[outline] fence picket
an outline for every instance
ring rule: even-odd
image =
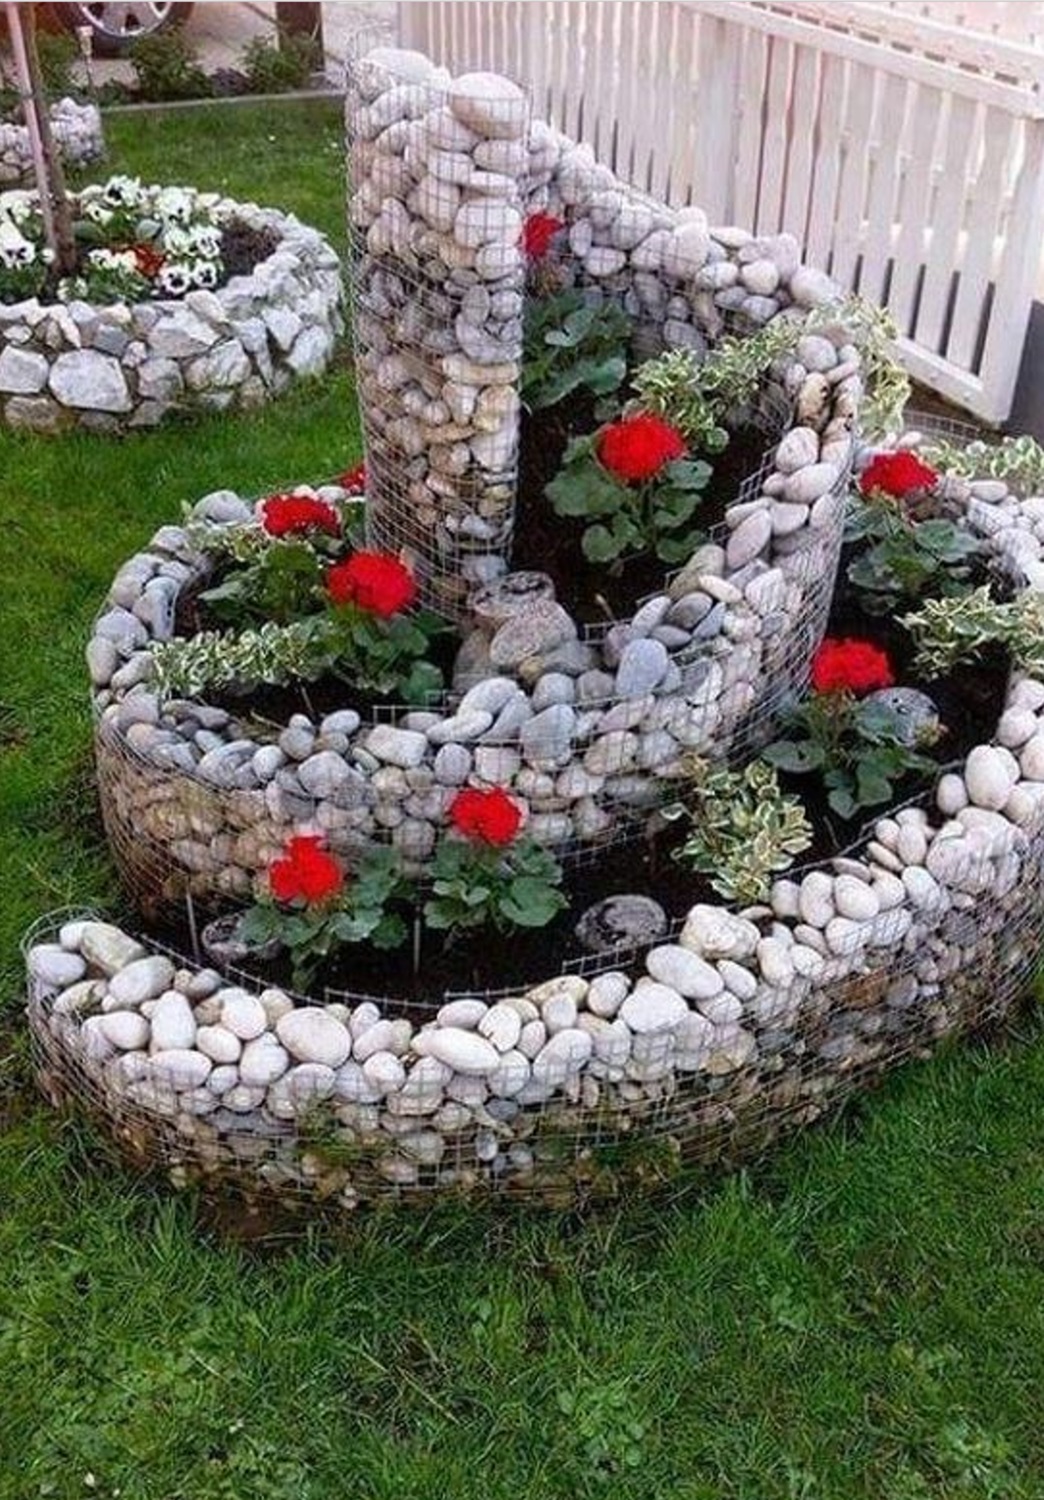
[[[916,319],[915,336],[918,343],[935,352],[943,352],[943,339],[952,293],[952,282],[957,263],[958,239],[962,222],[966,191],[966,164],[972,137],[977,106],[971,99],[951,95],[945,127],[945,148],[942,174],[928,223],[929,247],[925,260],[924,286]]]
[[[906,79],[888,76],[879,92],[879,105],[874,133],[872,169],[866,215],[867,229],[863,247],[859,289],[862,295],[876,302],[884,302],[892,257],[900,170],[900,153],[906,117],[909,85]]]
[[[785,192],[780,220],[780,225],[796,233],[803,241],[806,233],[810,208],[815,157],[815,133],[819,99],[819,58],[814,49],[799,45],[795,49],[792,90],[788,123],[789,146]]]

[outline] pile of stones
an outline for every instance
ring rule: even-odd
[[[66,96],[52,105],[50,117],[52,135],[65,165],[72,168],[84,166],[105,156],[105,148],[100,111],[94,104],[82,104]],[[28,129],[23,125],[11,122],[0,122],[0,190],[19,185],[31,177],[32,161]]]
[[[341,271],[336,253],[321,233],[278,211],[216,199],[214,216],[232,215],[252,230],[276,234],[278,247],[248,275],[233,277],[216,291],[196,289],[181,299],[158,299],[136,304],[44,303],[35,298],[0,307],[0,417],[8,426],[50,433],[78,427],[107,432],[153,426],[171,414],[192,410],[225,410],[256,406],[281,393],[297,378],[318,375],[326,368],[342,325]]]

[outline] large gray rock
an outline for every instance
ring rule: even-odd
[[[80,349],[59,355],[51,370],[49,383],[52,393],[63,405],[82,410],[119,413],[130,410],[132,403],[125,376],[118,359],[90,350]]]

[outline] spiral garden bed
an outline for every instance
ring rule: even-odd
[[[700,897],[652,942],[602,951],[499,992],[441,989],[408,1006],[351,985],[306,997],[242,969],[206,967],[194,945],[205,916],[245,903],[292,834],[315,833],[347,864],[384,841],[421,877],[462,787],[506,791],[532,840],[584,871],[610,848],[630,848],[700,761],[744,765],[803,694],[832,600],[850,466],[866,366],[841,317],[804,322],[808,304],[832,293],[783,236],[769,243],[646,203],[545,126],[530,124],[522,91],[485,75],[452,81],[415,54],[377,52],[355,66],[348,98],[354,177],[356,323],[367,452],[366,536],[408,558],[429,603],[456,622],[462,636],[451,687],[422,708],[337,709],[266,726],[196,695],[174,698],[156,681],[154,643],[170,641],[230,529],[256,526],[256,507],[228,491],[204,497],[186,526],[165,527],[120,570],[88,648],[102,805],[111,846],[130,895],[154,919],[187,907],[191,939],[140,937],[85,913],[49,919],[29,936],[29,1016],[45,1088],[87,1106],[137,1161],[161,1164],[176,1176],[347,1207],[385,1195],[503,1192],[569,1204],[659,1177],[680,1160],[729,1163],[826,1110],[894,1064],[1007,1013],[1039,959],[1044,801],[1044,680],[1013,670],[995,732],[916,801],[875,819],[849,849],[769,883],[764,900],[743,906]],[[790,349],[772,362],[751,401],[766,433],[766,454],[726,503],[720,527],[628,617],[585,628],[553,595],[545,576],[511,571],[525,272],[518,231],[536,214],[554,221],[570,246],[562,264],[568,283],[624,306],[643,348],[684,347],[702,357],[738,315],[748,330],[801,318]],[[1017,598],[1040,568],[1044,504],[995,478],[946,480],[947,512]],[[340,482],[302,495],[349,511],[355,505]]]
[[[147,277],[135,273],[134,264],[158,276],[147,297],[114,287],[106,300],[92,300],[89,285],[68,284],[61,300],[43,300],[37,295],[0,299],[0,419],[11,426],[48,434],[78,427],[107,432],[153,426],[174,415],[195,410],[223,410],[256,406],[281,393],[297,378],[318,375],[326,368],[342,325],[341,274],[336,253],[322,235],[286,213],[188,189],[145,189],[127,179],[115,179],[105,188],[86,188],[79,198],[97,211],[89,227],[98,228],[102,215],[125,211],[120,194],[129,188],[147,196],[141,208],[143,235],[130,226],[126,244],[115,249],[110,274],[123,275],[119,261],[131,259],[131,281],[145,289]],[[201,217],[223,240],[250,241],[264,248],[260,258],[248,256],[249,269],[218,282],[218,262],[208,263],[206,283],[186,272],[183,286],[163,287],[175,256],[157,251],[150,236],[160,229],[165,197],[174,215],[163,227],[181,235],[180,216]],[[30,226],[36,193],[0,193],[0,228],[13,239],[0,250],[0,292],[4,272],[20,272],[19,254],[31,260],[40,253]]]

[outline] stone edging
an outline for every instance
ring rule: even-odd
[[[878,819],[857,848],[820,868],[774,882],[769,906],[736,913],[723,906],[694,906],[675,937],[629,965],[590,977],[562,975],[506,1000],[455,999],[422,1024],[385,1014],[372,1002],[297,1005],[278,989],[254,994],[184,960],[153,953],[119,929],[92,920],[64,923],[28,951],[31,1023],[50,1085],[96,1107],[120,1137],[185,1175],[229,1176],[243,1186],[316,1196],[346,1207],[388,1191],[494,1189],[537,1194],[556,1202],[593,1187],[605,1151],[630,1135],[708,1160],[763,1144],[787,1125],[805,1122],[886,1066],[929,1050],[942,1037],[1004,1014],[1035,965],[1044,928],[1039,887],[1044,845],[1044,682],[1012,678],[993,741],[971,750],[961,771],[941,775],[929,804]],[[1017,499],[1001,481],[950,482],[950,494],[965,501],[965,519],[1004,568],[1020,580],[1042,557],[1044,498]],[[330,1155],[314,1139],[321,1118]]]
[[[96,105],[89,103],[80,104],[68,96],[55,102],[50,111],[52,133],[67,167],[80,167],[105,156],[105,147],[101,115]],[[0,191],[18,185],[32,175],[32,163],[28,130],[24,125],[0,122]]]
[[[76,426],[108,432],[156,425],[169,415],[193,409],[222,410],[255,406],[282,392],[296,378],[320,374],[327,364],[342,326],[341,271],[335,251],[318,231],[279,211],[215,197],[214,214],[233,213],[252,228],[274,230],[280,237],[279,247],[248,276],[235,276],[216,291],[194,290],[180,300],[161,299],[135,304],[41,303],[36,299],[0,307],[0,416],[9,426],[51,433]]]

